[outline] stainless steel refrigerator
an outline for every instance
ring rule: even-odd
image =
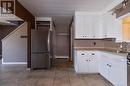
[[[31,51],[32,49],[31,54],[31,69],[35,69],[50,68],[51,66],[51,64],[52,52],[50,48],[51,48],[51,34],[52,32],[48,29],[35,29],[37,30],[32,30],[31,33]]]

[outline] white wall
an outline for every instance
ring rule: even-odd
[[[17,62],[15,63],[22,62],[27,62],[27,38],[21,38],[21,36],[27,36],[27,24],[25,21],[25,23],[21,25],[15,30],[3,39],[2,40],[2,53],[3,63],[14,62],[14,63]]]

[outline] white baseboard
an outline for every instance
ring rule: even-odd
[[[27,64],[27,62],[4,62],[2,57],[2,64]]]
[[[66,56],[57,56],[54,58],[65,58],[65,59],[70,57]]]
[[[30,68],[25,69],[28,71],[29,71],[32,69]]]

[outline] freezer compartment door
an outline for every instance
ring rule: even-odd
[[[32,54],[31,63],[31,69],[37,69],[50,68],[50,54],[48,53],[34,53]]]

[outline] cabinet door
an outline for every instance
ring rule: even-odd
[[[110,36],[110,38],[115,37],[115,27],[114,22],[115,24],[115,18],[112,14],[108,14],[107,17],[107,35],[108,39]]]
[[[122,61],[121,59],[113,59],[112,61],[112,65],[110,73],[110,81],[116,86],[127,86],[127,69],[126,64],[127,66],[126,61]],[[120,58],[119,56],[118,58]],[[113,57],[114,57],[114,56],[113,55]]]
[[[116,19],[116,27],[115,30],[116,28],[115,32],[116,30],[115,34],[116,40],[118,42],[122,42],[123,37],[122,26],[122,20]]]
[[[78,62],[77,58],[78,54],[77,56],[77,50],[74,50],[74,66],[76,73],[78,70]]]
[[[89,59],[86,52],[84,51],[78,51],[77,53],[77,57],[78,69],[78,73],[88,73],[89,71],[88,65]]]
[[[102,55],[102,60],[101,58],[102,62],[101,60],[100,71],[101,75],[102,75],[115,86],[127,86],[127,61],[125,59],[121,59],[122,57],[110,54],[106,54]],[[103,58],[104,57],[106,58]]]
[[[108,77],[109,72],[108,71],[108,63],[107,59],[105,55],[101,55],[100,64],[100,68],[99,69],[100,73],[103,77],[107,79]]]
[[[88,61],[89,59],[84,57],[80,57],[78,60],[78,72],[81,73],[88,73],[89,71],[88,64],[89,66]]]
[[[103,37],[105,37],[106,39],[107,35],[107,21],[106,23],[107,19],[107,16],[104,14],[102,17],[102,27]]]
[[[93,25],[93,16],[91,15],[86,15],[84,18],[84,33],[86,38],[93,38],[94,34]]]
[[[76,15],[75,18],[75,38],[84,38],[84,33],[83,35],[84,31],[84,16],[80,15]]]
[[[89,59],[89,72],[92,73],[98,73],[98,55],[95,53],[91,53],[91,55]]]
[[[112,13],[107,13],[103,15],[103,25],[102,23],[104,31],[104,36],[107,38],[117,38],[119,40],[121,36],[121,25],[120,20],[118,20],[116,19],[116,15],[112,15]]]
[[[93,28],[94,36],[92,37],[97,38],[104,38],[103,35],[102,21],[102,16],[100,15],[95,15],[93,18]]]

